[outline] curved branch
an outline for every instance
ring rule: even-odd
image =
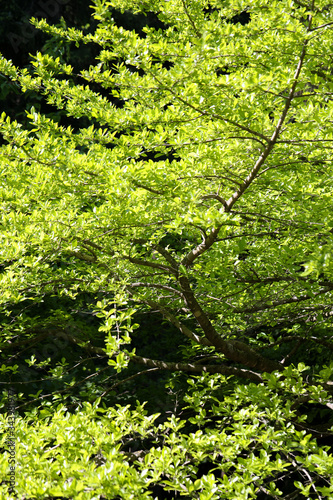
[[[132,263],[136,264],[140,266],[148,267],[154,269],[158,269],[168,273],[169,274],[177,275],[177,270],[172,268],[168,266],[166,266],[142,259],[132,257],[128,256],[122,256],[122,258],[127,260]]]
[[[211,199],[215,199],[221,203],[224,207],[225,208],[227,208],[227,205],[226,200],[217,194],[211,193],[213,194],[209,194],[202,196],[203,201],[204,200]]]
[[[189,268],[198,257],[212,246],[216,242],[221,226],[212,229],[208,236],[204,240],[204,241],[191,250],[186,256],[182,259],[181,264],[187,268]]]
[[[137,244],[137,243],[142,245],[147,244],[149,244],[152,249],[153,249],[165,258],[166,261],[172,266],[173,270],[177,270],[178,268],[178,264],[169,251],[161,245],[157,243],[155,244],[151,244],[151,243],[148,239],[140,238],[135,238],[131,240],[133,243]]]
[[[156,360],[135,355],[131,357],[131,360],[137,363],[154,368],[164,369],[162,370],[180,371],[192,373],[200,373],[204,372],[213,373],[219,373],[227,375],[232,375],[243,378],[252,380],[256,382],[262,382],[262,378],[260,374],[250,370],[222,365],[199,365],[188,363],[167,362]]]
[[[150,299],[145,299],[141,301],[145,303],[151,307],[156,309],[172,324],[183,333],[186,337],[195,342],[201,345],[210,346],[214,345],[206,338],[199,336],[193,332],[176,318],[169,310],[157,302]]]
[[[246,344],[237,340],[226,340],[219,335],[212,324],[207,315],[203,310],[193,292],[189,281],[186,276],[180,275],[178,279],[182,290],[185,302],[200,326],[209,342],[216,347],[217,350],[225,355],[230,360],[261,371],[270,372],[283,369],[283,366],[279,363],[263,357]]]

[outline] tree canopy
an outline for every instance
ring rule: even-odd
[[[326,445],[332,437],[332,344],[333,279],[332,246],[333,135],[332,8],[326,1],[198,0],[95,0],[92,8],[97,27],[93,34],[32,19],[33,24],[63,45],[93,44],[98,54],[92,65],[80,72],[52,50],[36,53],[29,68],[19,69],[3,57],[0,62],[0,72],[22,92],[35,91],[58,113],[44,114],[33,108],[27,111],[28,124],[1,114],[1,298],[3,374],[19,378],[21,368],[16,364],[26,350],[51,338],[59,341],[57,364],[30,356],[28,366],[48,369],[48,377],[59,382],[52,399],[42,399],[26,413],[21,409],[17,423],[17,494],[19,498],[133,499],[182,498],[201,499],[332,498],[333,459]],[[103,394],[78,403],[73,413],[58,388],[75,384],[66,377],[71,369],[62,353],[71,346],[96,358],[96,368],[104,358],[113,374],[114,386],[133,376],[139,386],[142,371],[187,374],[180,410],[170,417],[145,414],[141,402],[136,408],[103,406]],[[174,352],[148,356],[142,346],[142,321],[146,316],[158,318],[149,334]],[[157,23],[135,31],[123,28],[112,16],[114,11],[150,14]],[[5,475],[9,462],[5,453],[0,469]],[[171,390],[176,383],[171,376],[168,383]],[[177,348],[169,337],[176,336]]]

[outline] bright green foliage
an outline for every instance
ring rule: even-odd
[[[49,408],[16,421],[18,485],[17,490],[19,498],[47,498],[65,494],[65,498],[92,499],[99,498],[154,499],[152,488],[157,484],[186,498],[205,499],[239,499],[256,498],[256,493],[262,491],[270,498],[284,498],[274,480],[281,472],[289,485],[303,492],[306,488],[326,495],[333,494],[328,478],[333,477],[333,457],[327,451],[328,447],[320,447],[305,430],[298,430],[289,421],[295,417],[285,386],[302,383],[299,370],[286,370],[278,393],[275,387],[268,387],[264,384],[239,386],[234,390],[228,389],[226,377],[218,375],[204,375],[188,380],[190,388],[187,398],[188,408],[195,409],[196,417],[190,422],[199,426],[195,432],[188,432],[188,423],[173,416],[159,426],[154,422],[158,415],[148,417],[140,404],[133,412],[125,407],[103,410],[96,405],[84,404],[82,410],[71,416],[62,405],[53,410]],[[294,480],[295,469],[310,479],[326,478],[326,484],[318,485]],[[210,463],[212,473],[204,474],[197,478],[199,467]],[[8,457],[7,452],[1,458],[0,469],[5,477]],[[140,451],[129,451],[127,446],[140,447]],[[149,450],[142,444],[150,442]],[[270,374],[268,379],[271,383],[273,379]]]
[[[134,362],[152,368],[199,374],[185,398],[191,414],[188,426],[175,420],[165,424],[166,439],[145,419],[125,409],[110,412],[105,418],[91,416],[86,406],[76,416],[50,410],[50,420],[35,421],[36,433],[27,432],[28,417],[17,427],[23,443],[17,458],[31,483],[17,483],[20,498],[47,498],[60,493],[67,498],[155,498],[149,488],[158,483],[183,497],[203,500],[256,498],[260,490],[268,498],[287,497],[290,491],[279,492],[278,476],[292,470],[291,491],[306,498],[331,497],[332,456],[312,438],[329,436],[330,423],[318,430],[301,417],[301,404],[318,405],[326,412],[333,407],[330,401],[332,366],[322,366],[330,360],[333,283],[332,250],[333,132],[332,7],[323,0],[283,1],[94,0],[93,12],[99,23],[94,35],[48,25],[44,20],[33,23],[44,31],[74,44],[95,43],[101,48],[95,64],[76,75],[69,64],[41,52],[33,58],[32,69],[19,70],[2,58],[0,71],[25,91],[38,91],[48,102],[74,119],[87,118],[92,125],[85,128],[64,126],[31,109],[28,129],[3,114],[0,125],[4,141],[0,151],[1,185],[0,300],[3,316],[3,348],[10,342],[33,342],[37,333],[65,334],[68,340],[97,355],[108,355],[110,364],[119,374]],[[130,346],[132,336],[141,336],[135,317],[137,312],[157,312],[184,335],[185,353],[176,363],[144,358]],[[101,320],[100,335],[105,335],[105,351],[84,331],[76,336],[65,328],[75,314],[55,308],[48,319],[29,314],[29,307],[54,296],[78,302],[82,293],[93,297],[91,309]],[[111,18],[111,7],[124,11],[155,12],[165,29],[145,28],[141,34],[117,26]],[[124,462],[120,442],[133,426],[148,424],[141,433],[150,439],[144,461]],[[197,476],[196,466],[208,459],[220,473]],[[98,439],[105,443],[106,465],[95,466],[91,457],[99,451]],[[59,449],[52,451],[50,430],[61,421]],[[37,471],[31,451],[38,443],[42,468]],[[114,439],[108,435],[120,411],[123,419]],[[248,13],[247,23],[236,22],[240,13]],[[240,378],[251,382],[247,385],[234,386]],[[80,425],[87,431],[80,444]],[[110,479],[114,470],[118,481]]]

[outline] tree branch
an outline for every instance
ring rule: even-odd
[[[168,274],[177,275],[177,270],[166,266],[142,259],[135,258],[128,256],[122,256],[123,259],[127,259],[128,260],[132,263],[142,266],[148,267],[154,269],[158,269],[168,273]]]
[[[282,365],[281,364],[263,357],[246,344],[236,340],[225,340],[219,335],[213,326],[208,317],[193,294],[189,281],[184,275],[180,275],[178,279],[181,287],[186,304],[202,329],[206,337],[210,342],[214,346],[229,359],[233,361],[244,365],[257,370],[269,372],[276,370],[282,370]]]
[[[226,203],[227,207],[224,209],[229,213],[233,206],[244,193],[254,180],[256,178],[257,174],[273,149],[279,137],[282,127],[287,115],[294,97],[296,88],[303,63],[305,57],[308,40],[305,40],[296,70],[294,76],[294,81],[292,85],[283,110],[274,131],[265,148],[251,171],[245,179],[243,184],[229,199]],[[310,30],[312,17],[310,15],[309,22],[308,31]]]
[[[191,250],[181,261],[181,265],[184,265],[188,269],[198,257],[207,250],[214,244],[217,239],[221,226],[212,229],[208,236],[204,240],[204,241]]]
[[[207,116],[212,118],[216,118],[225,122],[229,123],[238,128],[251,134],[252,135],[261,139],[266,143],[270,141],[268,138],[262,134],[246,126],[236,122],[233,120],[226,118],[222,115],[216,113],[212,113],[198,109],[197,107],[190,103],[185,99],[184,99],[175,91],[170,87],[165,87],[161,81],[157,78],[156,74],[150,73],[152,76],[165,90],[170,92],[174,97],[174,98],[178,100],[188,107],[192,109],[201,115]]]
[[[185,1],[186,0],[182,0],[183,7],[187,17],[191,25],[192,26],[195,33],[198,38],[201,38],[202,35],[201,34],[197,28],[192,17],[188,11]]]
[[[129,285],[127,285],[127,288],[131,289],[132,288],[141,288],[139,287],[146,288],[154,288],[168,291],[172,293],[182,297],[182,293],[178,290],[170,286],[154,283],[136,282],[138,283],[132,283]]]
[[[273,302],[264,304],[261,302],[259,305],[245,308],[233,309],[234,313],[251,313],[268,310],[282,305],[299,302],[311,299],[319,295],[332,291],[331,287],[327,288],[324,288],[320,290],[309,295],[294,296],[285,299],[277,300]]]
[[[157,302],[153,300],[149,299],[142,299],[142,302],[147,304],[151,307],[156,309],[172,324],[183,333],[186,337],[195,342],[201,345],[210,346],[213,344],[206,338],[201,337],[193,332],[176,318],[169,310]]]
[[[154,368],[164,369],[162,370],[180,371],[194,373],[200,373],[204,372],[213,373],[219,373],[227,375],[232,375],[243,378],[252,380],[256,382],[262,382],[262,378],[260,374],[250,370],[222,365],[199,365],[188,363],[166,362],[138,356],[134,356],[130,359],[137,363]]]

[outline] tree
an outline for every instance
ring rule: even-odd
[[[70,118],[89,118],[90,127],[67,127],[31,109],[28,114],[31,125],[26,129],[2,114],[1,127],[4,143],[1,149],[2,183],[2,272],[3,350],[25,346],[49,335],[61,337],[97,356],[108,356],[110,365],[119,373],[131,365],[192,374],[184,401],[190,413],[188,421],[174,417],[158,425],[140,409],[105,410],[106,417],[98,417],[98,407],[86,405],[76,416],[53,404],[38,412],[38,440],[45,471],[35,472],[34,458],[27,460],[24,449],[18,456],[33,481],[17,485],[20,498],[50,498],[62,494],[66,498],[155,498],[157,485],[185,498],[215,499],[224,498],[321,498],[332,496],[333,459],[320,440],[329,437],[332,421],[312,425],[309,418],[322,412],[326,420],[332,407],[331,319],[332,315],[332,107],[331,6],[324,1],[222,2],[96,0],[93,7],[98,26],[94,34],[49,25],[44,21],[34,21],[35,26],[72,44],[95,43],[101,48],[95,65],[77,75],[71,66],[46,53],[33,56],[34,71],[20,70],[3,58],[0,71],[23,90],[37,90],[49,104],[65,111]],[[148,358],[140,353],[140,327],[135,323],[139,313],[157,314],[182,333],[186,346],[177,361]],[[75,335],[66,328],[71,313],[55,306],[51,317],[41,318],[28,310],[52,295],[81,303],[82,293],[91,296],[90,310],[102,321],[98,331],[105,335],[105,349],[82,330]],[[110,8],[156,14],[164,29],[145,28],[139,33],[119,27],[112,18]],[[64,429],[82,428],[93,441],[83,440],[84,455],[78,459],[80,443],[67,442],[78,437],[61,432],[59,441],[54,441],[54,426]],[[26,440],[31,415],[22,420],[19,429]],[[142,455],[132,455],[131,441],[139,447]],[[72,464],[66,472],[58,469],[63,462]],[[117,429],[111,440],[109,424]],[[209,464],[208,472],[200,473],[204,464]],[[14,369],[5,362],[3,371]],[[163,338],[163,327],[156,333]]]

